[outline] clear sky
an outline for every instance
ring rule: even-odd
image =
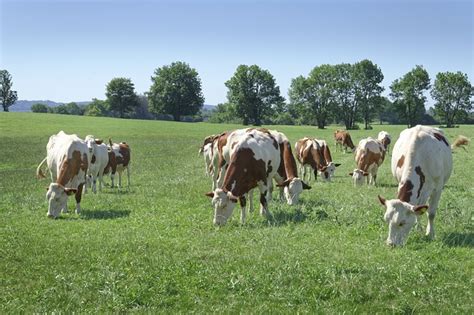
[[[11,72],[19,99],[38,100],[51,100],[61,102],[103,99],[107,82],[116,77],[131,78],[138,93],[147,92],[151,84],[150,78],[156,68],[178,61],[184,61],[197,70],[201,79],[206,104],[225,103],[227,90],[224,84],[233,74],[239,64],[256,64],[273,74],[285,99],[292,79],[299,75],[307,75],[313,67],[321,64],[352,63],[367,58],[380,66],[385,76],[383,83],[387,93],[391,83],[419,64],[427,69],[433,82],[436,73],[443,71],[463,71],[474,84],[473,15],[473,0],[414,0],[396,1],[390,0],[276,1],[192,0],[162,1],[143,0],[127,1],[84,1],[52,0],[46,1],[0,0],[0,68]]]

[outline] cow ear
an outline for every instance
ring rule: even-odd
[[[304,190],[308,190],[311,189],[311,186],[310,186],[304,182],[302,182],[302,185]]]
[[[355,173],[351,172],[347,175],[352,176],[353,176],[353,174]]]
[[[386,199],[383,197],[379,195],[378,194],[378,198],[381,204],[384,206],[386,205]]]
[[[65,187],[64,192],[69,196],[76,193],[77,191],[77,189],[70,188],[66,188]]]
[[[46,192],[47,191],[49,190],[49,186],[44,188],[46,188]]]
[[[327,167],[328,166],[324,166],[320,168],[319,167],[319,171],[323,172],[326,171]]]
[[[214,196],[214,192],[209,192],[205,193],[205,196],[207,196],[211,198],[215,197]]]
[[[234,196],[229,192],[228,195],[229,200],[234,203],[237,203],[238,199],[238,198]]]
[[[275,185],[278,187],[285,187],[289,185],[291,181],[292,180],[288,179],[283,182],[283,183]]]
[[[428,209],[428,205],[416,205],[415,207],[414,205],[412,209],[411,209],[415,214],[420,215],[424,214],[427,209]]]
[[[337,167],[341,165],[341,163],[336,163],[334,164],[336,168]]]
[[[364,172],[363,175],[364,176],[368,176],[370,174],[368,172]]]

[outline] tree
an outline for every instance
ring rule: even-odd
[[[309,121],[315,121],[319,129],[323,129],[327,124],[331,113],[333,87],[335,72],[334,66],[328,65],[322,65],[316,67],[312,70],[307,78],[300,76],[292,80],[288,95],[290,99],[289,111],[292,116],[299,115],[299,121],[305,123]]]
[[[423,93],[430,87],[430,79],[426,70],[421,66],[417,65],[416,67],[406,74],[400,79],[395,80],[390,87],[391,91],[390,95],[394,101],[394,107],[400,117],[407,123],[408,127],[412,127],[422,120],[425,110],[425,104],[426,98]]]
[[[380,84],[383,80],[384,77],[381,70],[377,65],[366,59],[354,64],[353,69],[356,102],[358,103],[362,117],[365,123],[365,129],[369,129],[369,124],[381,109],[379,105],[381,105],[378,98],[384,89]]]
[[[346,129],[354,129],[355,122],[359,115],[359,99],[356,98],[356,91],[354,81],[354,65],[344,63],[333,66],[335,71],[335,77],[334,81],[331,85],[332,87],[332,98],[334,102],[336,110],[336,117],[344,122]]]
[[[85,110],[84,115],[89,116],[108,116],[109,114],[109,106],[107,102],[107,101],[94,98],[93,98],[91,103],[86,106]]]
[[[31,105],[31,111],[35,113],[47,113],[48,111],[48,106],[44,104],[38,103]]]
[[[71,102],[64,105],[66,110],[69,115],[83,115],[84,113],[84,108],[81,107],[74,102]]]
[[[231,123],[242,124],[242,120],[241,119],[237,117],[235,108],[232,104],[226,103],[222,104],[218,104],[217,106],[209,118],[209,122],[214,123]]]
[[[258,126],[262,124],[263,120],[269,118],[272,113],[272,108],[283,101],[283,98],[281,97],[279,87],[277,86],[274,78],[268,70],[264,70],[256,65],[249,66],[245,65],[239,65],[232,78],[228,80],[225,84],[228,89],[227,97],[229,103],[235,106],[236,113],[243,121],[244,125],[252,124]]]
[[[114,112],[117,113],[120,118],[124,118],[126,114],[132,113],[136,106],[138,105],[137,96],[134,89],[134,85],[130,78],[114,78],[107,84],[106,88],[106,92],[107,102],[109,105],[109,109]]]
[[[147,93],[149,104],[150,112],[157,114],[167,114],[172,115],[175,121],[180,121],[182,115],[194,115],[198,113],[204,104],[204,99],[201,88],[201,81],[196,70],[185,63],[180,62],[173,62],[171,65],[156,69],[154,73],[155,75],[151,77],[152,83],[149,93]]]
[[[10,74],[7,70],[0,70],[0,100],[2,104],[4,112],[8,112],[9,110],[8,108],[16,102],[17,98],[17,91],[15,91],[11,90],[12,84],[12,78]]]
[[[469,81],[467,75],[460,72],[455,73],[449,72],[445,72],[443,73],[438,73],[433,87],[431,91],[431,95],[436,102],[435,107],[436,114],[440,116],[444,121],[447,127],[452,127],[456,120],[458,120],[462,117],[467,117],[467,113],[473,108],[473,103],[470,98],[474,95],[474,88]]]

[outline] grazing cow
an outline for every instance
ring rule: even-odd
[[[71,135],[65,134],[62,130],[57,134],[51,136],[46,147],[47,151],[47,157],[38,165],[36,174],[38,178],[45,178],[42,167],[46,161],[50,173],[52,182],[49,186],[46,196],[48,201],[48,209],[47,216],[51,218],[55,218],[59,216],[60,211],[67,212],[67,197],[75,193],[76,205],[76,213],[79,214],[81,210],[80,205],[83,186],[86,180],[86,175],[89,163],[90,157],[89,149],[84,141],[75,135]]]
[[[226,170],[224,179],[222,185],[206,195],[212,198],[212,202],[214,209],[214,224],[219,225],[223,225],[231,215],[238,199],[242,207],[241,218],[241,222],[245,223],[245,195],[253,188],[258,187],[260,191],[260,202],[261,206],[260,213],[269,215],[267,204],[268,197],[272,179],[275,175],[280,164],[280,155],[278,141],[268,132],[264,132],[257,129],[245,130],[246,129],[233,131],[227,139],[229,145],[226,145],[229,156],[228,162],[225,166]]]
[[[296,205],[299,201],[299,196],[303,190],[310,189],[312,188],[298,177],[296,162],[292,153],[291,146],[287,137],[283,133],[273,130],[269,130],[270,134],[277,140],[280,151],[280,163],[275,178],[279,187],[284,189],[280,189],[280,201],[284,195],[288,205]]]
[[[389,152],[389,148],[391,143],[391,135],[388,133],[384,131],[380,131],[378,135],[377,140],[382,143],[384,147],[386,152],[388,153]]]
[[[464,147],[468,145],[469,145],[470,140],[466,137],[462,135],[459,135],[456,139],[451,146],[451,149],[454,150],[454,149],[462,147],[466,152],[468,150]]]
[[[324,181],[330,181],[330,180],[334,173],[335,167],[341,165],[333,163],[329,150],[325,141],[323,140],[312,139],[305,137],[305,138],[298,140],[295,145],[295,150],[297,159],[301,166],[303,175],[303,181],[306,177],[307,169],[309,166],[313,171],[316,180],[318,172]],[[311,174],[309,171],[309,179],[311,178]]]
[[[389,225],[387,244],[394,246],[404,244],[411,229],[417,221],[418,217],[428,209],[428,222],[426,234],[430,239],[434,238],[434,220],[441,193],[452,172],[452,153],[448,142],[440,129],[426,126],[418,125],[412,128],[402,131],[399,138],[394,145],[391,163],[392,173],[398,182],[398,195],[396,199],[387,200],[379,195],[379,200],[386,209],[384,219]],[[429,200],[429,206],[425,203]]]
[[[336,144],[336,152],[339,145],[341,149],[342,152],[342,148],[344,148],[344,152],[345,154],[348,146],[351,150],[351,152],[355,152],[355,147],[352,141],[350,134],[346,131],[337,130],[334,132],[334,136]]]
[[[370,137],[365,139],[360,140],[359,144],[356,151],[355,160],[358,167],[352,172],[348,174],[353,177],[354,186],[363,185],[364,177],[367,177],[367,183],[370,184],[376,185],[376,181],[377,173],[379,166],[383,163],[385,156],[385,150],[382,144],[378,141]]]
[[[104,171],[109,162],[109,158],[108,149],[107,145],[100,139],[95,139],[93,135],[88,135],[85,139],[86,144],[92,148],[92,155],[88,170],[87,182],[84,188],[84,192],[87,192],[88,185],[92,185],[92,192],[96,193],[96,186],[97,178],[99,181],[99,191],[103,190],[102,189],[103,183],[103,177]]]
[[[213,163],[214,155],[214,141],[221,135],[210,135],[212,136],[207,136],[204,140],[203,144],[200,148],[199,150],[199,154],[202,154],[204,157],[206,167],[205,171],[207,176],[209,176],[213,177],[214,171]]]
[[[109,148],[108,146],[109,154],[109,162],[105,168],[104,173],[105,174],[111,173],[111,187],[114,187],[114,181],[115,173],[118,172],[119,176],[118,186],[122,187],[121,179],[123,171],[126,170],[128,182],[127,183],[128,187],[130,187],[130,166],[131,150],[128,144],[124,142],[118,143],[112,143],[112,139],[109,139]]]

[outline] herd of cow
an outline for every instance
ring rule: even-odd
[[[128,180],[128,187],[130,184],[130,172],[129,168],[131,153],[129,145],[125,142],[117,143],[112,143],[111,138],[107,146],[102,140],[96,139],[92,135],[88,135],[84,140],[80,139],[76,134],[69,135],[61,131],[59,133],[50,137],[46,147],[47,151],[47,155],[39,165],[36,172],[37,178],[46,178],[42,169],[45,162],[50,173],[52,182],[47,191],[48,209],[47,216],[51,218],[57,218],[61,211],[67,212],[67,200],[70,195],[75,195],[76,203],[76,213],[80,213],[80,204],[82,196],[82,190],[87,191],[87,186],[91,186],[94,193],[96,192],[96,182],[99,181],[99,190],[102,190],[103,180],[103,175],[110,173],[111,181],[111,186],[114,187],[114,178],[116,173],[119,173],[118,184],[120,188],[122,174],[126,169]]]
[[[319,175],[323,181],[330,181],[339,165],[333,162],[327,141],[304,137],[295,143],[295,159],[289,139],[281,132],[262,128],[246,128],[206,137],[199,151],[204,155],[207,174],[212,177],[212,192],[205,194],[211,198],[214,209],[214,225],[224,225],[238,202],[241,206],[241,223],[245,222],[247,200],[252,211],[252,191],[257,187],[260,193],[260,214],[269,216],[268,202],[271,198],[274,179],[280,190],[280,199],[291,205],[297,204],[301,193],[310,187],[305,181]],[[378,195],[379,202],[386,208],[384,218],[389,226],[388,245],[402,245],[420,215],[428,210],[427,236],[434,238],[434,219],[441,193],[452,171],[452,153],[443,131],[437,128],[419,125],[402,131],[393,148],[391,165],[392,173],[398,182],[398,197],[389,201]],[[67,212],[67,197],[75,193],[76,213],[80,212],[81,193],[90,185],[95,193],[97,179],[101,191],[103,183],[103,175],[110,173],[113,188],[115,172],[119,174],[118,184],[120,188],[122,174],[126,169],[130,186],[130,173],[129,169],[131,153],[129,145],[125,142],[113,143],[109,138],[109,146],[92,136],[81,139],[76,135],[69,135],[62,131],[51,136],[46,147],[47,155],[37,168],[37,178],[44,178],[43,168],[46,161],[52,180],[46,195],[48,202],[48,217],[56,218],[61,211]],[[391,141],[390,135],[384,131],[380,132],[377,139],[370,138],[362,139],[356,148],[348,132],[337,130],[334,135],[337,149],[355,152],[356,167],[351,174],[355,186],[362,185],[366,176],[368,183],[376,185],[377,171],[383,162]],[[298,161],[302,178],[298,177],[297,162]]]
[[[280,132],[263,128],[246,128],[206,137],[199,151],[204,155],[206,166],[206,173],[212,177],[212,191],[205,194],[211,198],[214,209],[214,225],[224,225],[232,213],[238,201],[241,206],[241,223],[245,221],[247,199],[252,212],[252,190],[258,187],[260,194],[260,214],[269,216],[268,204],[271,194],[273,179],[280,188],[280,199],[285,200],[290,205],[297,204],[303,190],[312,188],[303,180],[310,179],[312,172],[316,180],[318,175],[325,181],[330,181],[336,169],[340,164],[333,162],[328,144],[323,140],[304,138],[297,141],[295,145],[295,158],[288,138]],[[403,245],[409,233],[420,215],[428,210],[428,223],[426,233],[430,238],[434,238],[434,219],[441,193],[452,172],[452,151],[441,129],[420,125],[402,131],[393,148],[391,165],[392,173],[398,182],[398,195],[396,199],[388,200],[378,195],[379,202],[386,208],[384,218],[389,226],[388,245]],[[384,131],[380,132],[377,139],[370,138],[362,139],[356,148],[348,132],[337,130],[334,135],[337,149],[355,151],[356,168],[350,174],[355,186],[362,185],[366,177],[369,184],[376,185],[377,171],[383,162],[391,142],[391,136]],[[299,162],[302,178],[298,177],[296,160]]]

